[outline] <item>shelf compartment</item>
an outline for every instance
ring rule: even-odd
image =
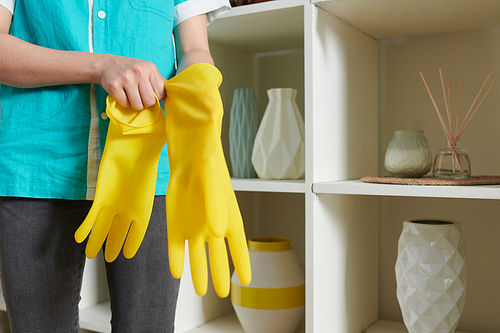
[[[379,320],[371,326],[362,333],[408,333],[408,332],[404,324],[399,322],[395,322],[384,320]],[[466,333],[468,332],[455,331],[455,333]]]
[[[500,6],[497,0],[482,0],[478,1],[460,0],[443,0],[439,1],[429,0],[414,1],[384,0],[377,1],[367,0],[353,0],[347,1],[331,0],[311,0],[328,12],[369,35],[377,39],[396,37],[424,35],[478,29],[498,26],[500,22]]]
[[[80,320],[80,328],[97,332],[106,333],[111,333],[111,326],[110,322],[111,318],[110,302],[106,301],[98,304],[87,308],[81,309],[79,314]]]
[[[303,5],[309,2],[302,0],[280,0],[237,7],[220,17],[209,25],[208,30],[209,41],[251,53],[258,53],[278,51],[292,49],[303,48],[304,30],[304,12]]]
[[[404,185],[384,184],[366,183],[359,180],[347,180],[345,181],[323,182],[313,184],[313,192],[317,194],[336,194],[359,195],[391,196],[414,197],[447,198],[478,199],[500,199],[500,185],[462,186],[440,186],[418,185]]]
[[[235,191],[242,191],[265,192],[270,192],[293,193],[306,193],[306,186],[304,180],[266,180],[255,178],[242,179],[238,178],[231,178],[232,186]]]

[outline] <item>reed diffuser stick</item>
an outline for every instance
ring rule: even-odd
[[[456,117],[455,122],[453,120],[452,97],[451,82],[448,82],[448,92],[445,86],[443,74],[441,68],[439,68],[439,72],[448,124],[446,124],[427,83],[422,73],[420,75],[426,88],[435,109],[437,115],[442,127],[447,140],[452,160],[452,172],[455,173],[457,168],[462,174],[466,169],[468,173],[470,173],[470,169],[463,156],[457,151],[457,143],[472,119],[475,115],[485,99],[497,81],[498,77],[492,83],[477,105],[476,104],[492,74],[491,70],[475,98],[472,104],[461,123],[459,122],[460,114],[460,109],[462,100],[463,84],[463,78],[461,76]],[[434,170],[438,169],[445,159],[446,155],[442,155],[436,162],[435,160]],[[455,130],[453,127],[453,122],[455,125]]]

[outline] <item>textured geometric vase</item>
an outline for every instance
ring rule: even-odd
[[[259,178],[266,179],[299,179],[304,178],[305,166],[304,123],[295,100],[297,91],[291,88],[278,88],[267,90],[269,101],[255,139],[252,157],[253,164]]]
[[[290,247],[290,240],[286,238],[274,237],[263,237],[249,239],[249,252],[252,270],[252,282],[244,287],[240,282],[235,272],[231,279],[231,301],[239,321],[245,333],[295,333],[303,318],[305,305],[305,271],[295,250]]]
[[[466,293],[467,267],[465,258],[466,254],[465,242],[462,236],[460,224],[456,222],[426,220],[404,221],[403,230],[399,240],[398,255],[395,269],[397,282],[397,296],[401,309],[405,325],[410,333],[453,333],[457,326],[465,303]]]
[[[235,89],[233,99],[230,116],[229,136],[230,148],[230,158],[232,165],[233,177],[240,178],[255,178],[256,174],[251,160],[255,137],[258,129],[258,110],[254,89],[241,88],[243,89]]]

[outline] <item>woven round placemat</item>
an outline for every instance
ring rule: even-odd
[[[406,185],[425,185],[448,186],[461,186],[484,185],[495,185],[500,184],[500,176],[494,176],[482,175],[480,176],[471,176],[470,178],[462,179],[444,179],[436,178],[432,176],[424,176],[421,178],[402,178],[391,176],[366,176],[360,179],[361,181],[369,183],[397,184]]]

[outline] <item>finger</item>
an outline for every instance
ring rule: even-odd
[[[209,245],[209,258],[212,278],[214,286],[216,292],[219,297],[224,298],[228,296],[230,289],[230,273],[227,250],[224,238],[219,238],[210,236]]]
[[[167,231],[168,241],[168,255],[170,268],[172,276],[177,279],[181,278],[183,273],[185,252],[185,241],[180,235],[180,234],[170,230]]]
[[[115,213],[109,209],[101,209],[98,215],[92,231],[89,238],[86,249],[86,254],[89,259],[91,259],[95,257],[101,248],[107,236],[113,221]]]
[[[140,93],[137,86],[135,85],[134,85],[128,88],[125,88],[126,95],[131,107],[137,111],[143,110],[145,108],[144,107]]]
[[[208,275],[207,260],[205,248],[205,245],[202,239],[192,241],[188,240],[189,250],[189,256],[191,271],[192,278],[194,286],[196,292],[199,296],[203,296],[207,293],[208,279]]]
[[[92,229],[93,226],[99,211],[99,209],[92,206],[92,207],[84,221],[76,231],[74,236],[77,243],[81,243],[85,240]]]
[[[150,81],[149,80],[147,81],[143,81],[139,82],[138,89],[141,99],[142,105],[143,103],[144,108],[149,107],[156,104],[156,101],[155,92],[152,85]]]
[[[205,171],[204,180],[205,203],[206,216],[210,233],[215,237],[225,237],[229,215],[229,198],[227,191],[220,173],[211,161],[204,170]]]
[[[126,91],[122,88],[121,89],[117,89],[109,92],[118,102],[118,103],[124,107],[130,107],[131,105],[128,98]]]
[[[108,262],[112,262],[116,259],[119,254],[124,242],[128,232],[131,221],[129,217],[125,217],[120,215],[116,215],[110,228],[108,236],[106,241],[105,254],[105,260]]]
[[[158,74],[156,75],[152,75],[150,79],[151,86],[153,87],[154,92],[156,95],[159,101],[160,101],[164,100],[166,96],[166,92],[164,82],[167,80],[162,76]]]
[[[251,268],[247,242],[242,219],[238,207],[234,203],[231,206],[229,227],[228,234],[228,242],[233,263],[239,279],[243,285],[248,285],[251,281]]]
[[[132,258],[138,250],[142,242],[144,237],[147,230],[148,224],[147,219],[145,220],[135,220],[132,224],[126,241],[124,247],[123,252],[124,256],[128,259]]]

